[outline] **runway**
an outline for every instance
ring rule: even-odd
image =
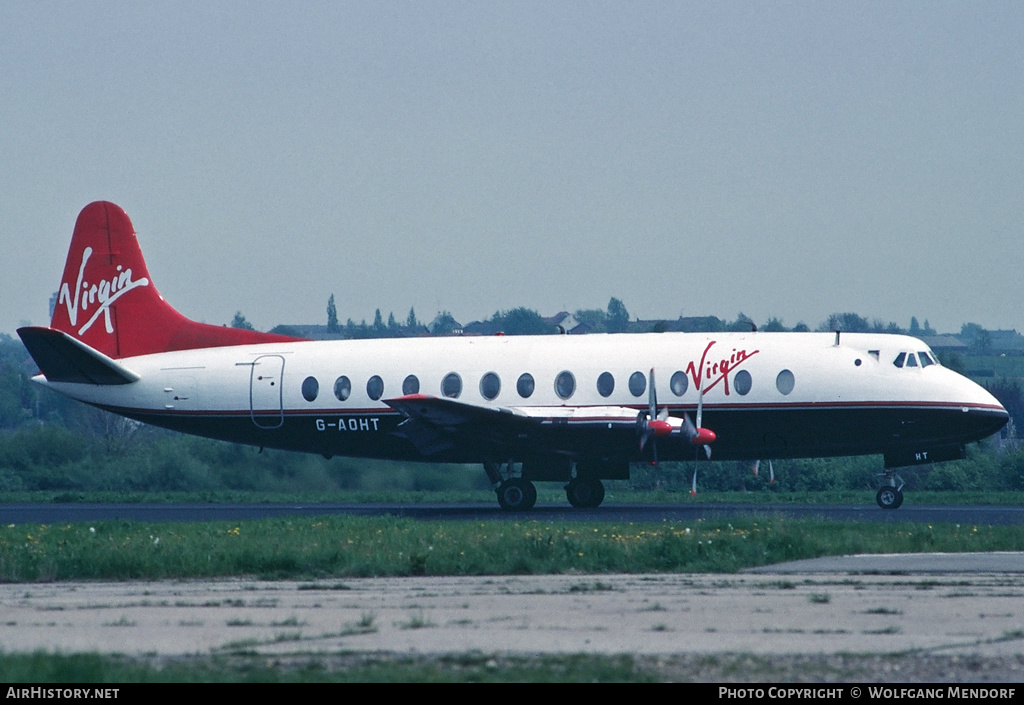
[[[0,521],[4,524],[40,523],[48,525],[91,521],[128,520],[147,522],[200,521],[235,521],[287,516],[350,515],[367,516],[397,516],[420,520],[479,521],[519,521],[533,519],[540,521],[589,521],[634,522],[689,521],[700,519],[723,519],[746,516],[805,518],[876,523],[918,522],[923,523],[952,523],[966,525],[1015,525],[1024,523],[1024,507],[973,505],[915,505],[907,503],[897,510],[883,510],[873,504],[856,506],[844,505],[701,503],[685,502],[681,503],[636,504],[610,503],[591,510],[574,509],[567,504],[540,504],[529,512],[507,513],[491,503],[262,503],[238,504],[188,503],[109,503],[12,503],[0,504]]]

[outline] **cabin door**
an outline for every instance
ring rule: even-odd
[[[257,427],[268,429],[280,428],[283,424],[283,391],[282,387],[284,359],[281,355],[266,355],[256,358],[251,367],[250,386],[250,403],[252,420]]]

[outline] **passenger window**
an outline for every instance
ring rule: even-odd
[[[378,400],[382,397],[384,389],[384,384],[382,379],[379,375],[375,375],[368,380],[366,388],[367,394],[371,400]]]
[[[795,378],[793,373],[789,369],[784,369],[777,375],[776,385],[779,392],[784,395],[788,395],[793,391],[795,384]]]
[[[672,376],[670,382],[670,388],[674,395],[679,396],[683,396],[686,392],[688,388],[688,376],[682,371],[676,371]]]
[[[741,395],[746,395],[751,391],[752,385],[752,378],[750,373],[746,370],[742,370],[737,372],[734,378],[733,386],[737,393]]]
[[[334,387],[334,394],[339,401],[346,401],[349,397],[351,393],[351,382],[347,376],[340,376],[336,381]]]
[[[454,399],[460,396],[462,389],[462,381],[460,376],[456,373],[452,372],[445,376],[441,385],[441,391],[443,396]]]
[[[608,397],[613,393],[615,384],[613,375],[609,372],[605,371],[598,377],[597,384],[597,389],[602,397]]]
[[[569,399],[573,394],[575,390],[575,379],[571,372],[567,371],[563,371],[556,376],[555,385],[555,390],[557,395],[562,399]]]
[[[531,374],[527,373],[523,373],[518,379],[516,384],[518,394],[523,398],[528,398],[533,394],[535,387],[535,381]]]
[[[319,385],[317,379],[311,376],[304,379],[301,386],[301,392],[304,399],[309,402],[313,402],[317,398],[319,390]]]
[[[903,368],[906,358],[906,352],[901,352],[894,361],[894,365],[898,368]]]
[[[413,395],[419,393],[420,385],[418,378],[414,375],[409,375],[403,380],[402,390],[404,395]]]
[[[646,390],[646,376],[641,372],[636,370],[630,377],[628,383],[628,387],[631,394],[636,397],[642,396]]]
[[[480,385],[480,392],[483,397],[488,400],[493,400],[499,395],[501,385],[500,379],[496,373],[488,372],[481,378]]]

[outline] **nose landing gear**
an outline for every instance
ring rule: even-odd
[[[902,478],[892,470],[888,470],[880,475],[886,478],[883,485],[878,491],[876,495],[876,503],[883,509],[896,509],[900,507],[904,499],[902,490],[905,484]]]

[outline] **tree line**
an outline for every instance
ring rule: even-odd
[[[904,334],[920,338],[939,335],[926,318],[921,325],[916,316],[912,316],[908,327],[878,318],[868,318],[852,312],[833,313],[813,329],[802,321],[788,327],[780,318],[772,316],[760,324],[742,312],[730,320],[711,315],[651,320],[632,318],[622,300],[613,296],[605,309],[580,309],[545,318],[537,310],[523,307],[497,311],[488,319],[462,324],[447,310],[439,311],[430,322],[420,320],[412,306],[405,318],[399,319],[390,311],[386,319],[379,308],[375,310],[373,321],[347,319],[345,323],[340,322],[335,297],[331,294],[326,305],[326,325],[304,326],[284,324],[273,327],[269,332],[308,338],[312,330],[314,337],[342,339],[460,335],[464,334],[485,335],[539,335],[565,333],[583,334],[589,333],[708,332],[748,331],[783,332],[834,332]],[[993,333],[975,322],[962,324],[960,332],[947,334],[962,341],[972,353],[986,354],[993,349]],[[254,329],[240,310],[229,325],[239,328]],[[1024,353],[1024,337],[1020,346]]]

